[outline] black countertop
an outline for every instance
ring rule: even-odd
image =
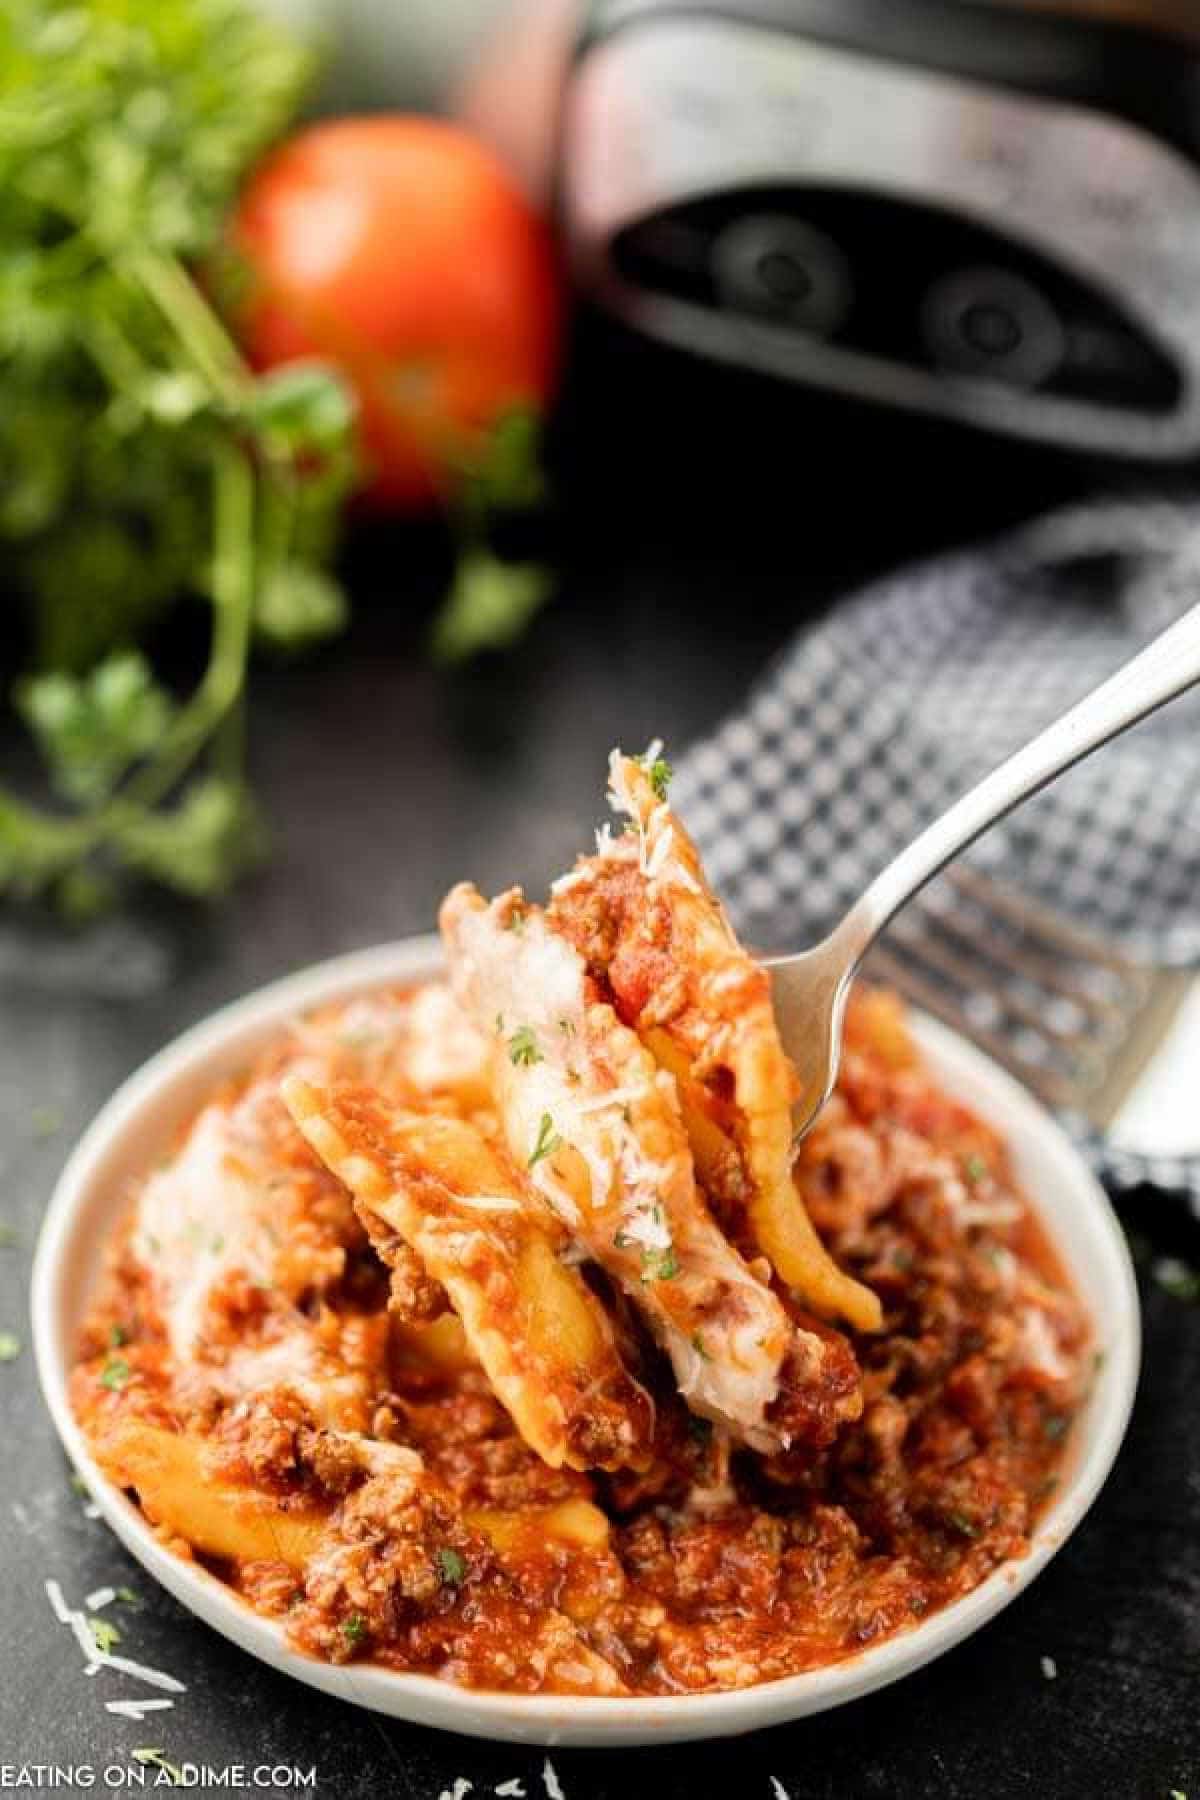
[[[274,860],[211,913],[151,902],[74,940],[35,920],[0,915],[0,1217],[20,1238],[0,1253],[0,1326],[18,1333],[22,1353],[0,1369],[0,1617],[0,1787],[13,1786],[24,1764],[75,1767],[74,1791],[105,1791],[104,1768],[151,1744],[176,1763],[315,1766],[319,1794],[434,1800],[462,1777],[480,1797],[513,1778],[541,1796],[543,1753],[455,1738],[362,1713],[275,1674],[203,1627],[149,1580],[76,1494],[36,1390],[25,1298],[32,1248],[48,1192],[73,1138],[116,1084],[151,1051],[222,1001],[315,958],[430,927],[438,897],[462,874],[491,889],[518,878],[535,890],[572,857],[595,817],[606,748],[661,735],[680,748],[723,713],[805,613],[900,557],[997,527],[1080,486],[1088,472],[1021,451],[989,448],[692,373],[615,341],[587,353],[563,418],[560,540],[562,595],[513,657],[448,680],[422,666],[417,647],[433,559],[425,540],[374,541],[352,572],[360,609],[353,634],[307,666],[258,676],[252,713],[255,775],[275,828]],[[1147,1283],[1145,1372],[1128,1443],[1090,1518],[1034,1587],[974,1639],[900,1685],[841,1711],[738,1741],[646,1751],[552,1753],[566,1800],[696,1800],[700,1796],[820,1796],[1200,1796],[1200,1369],[1200,1311]],[[135,1725],[103,1710],[127,1685],[105,1670],[91,1681],[45,1600],[44,1579],[57,1577],[73,1604],[98,1586],[128,1584],[143,1598],[121,1649],[187,1681],[175,1708]],[[1149,1198],[1136,1220],[1161,1249],[1182,1248],[1173,1219]]]

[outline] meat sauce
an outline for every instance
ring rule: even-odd
[[[881,1296],[886,1320],[880,1334],[850,1336],[865,1386],[863,1415],[818,1449],[810,1439],[773,1458],[736,1448],[678,1399],[665,1359],[619,1314],[622,1347],[657,1406],[653,1452],[645,1468],[596,1475],[549,1467],[524,1445],[472,1359],[455,1319],[427,1295],[405,1307],[338,1185],[317,1163],[268,1087],[300,1049],[284,1044],[214,1103],[239,1121],[256,1204],[268,1229],[273,1181],[281,1197],[279,1262],[267,1275],[214,1236],[194,1252],[212,1258],[213,1278],[185,1355],[178,1320],[166,1318],[164,1272],[147,1237],[145,1191],[116,1243],[79,1347],[73,1401],[103,1465],[133,1492],[176,1553],[200,1560],[313,1656],[431,1673],[469,1686],[517,1691],[666,1694],[740,1687],[835,1663],[912,1625],[977,1586],[998,1564],[1021,1555],[1056,1479],[1090,1374],[1087,1324],[990,1128],[931,1083],[910,1043],[896,1001],[864,993],[852,1009],[839,1091],[802,1147],[795,1178],[817,1228],[842,1266]],[[227,1555],[189,1509],[126,1478],[112,1445],[135,1426],[199,1446],[207,1495],[254,1496],[282,1553]],[[372,1076],[405,1085],[411,1038],[395,1029]],[[438,1092],[478,1117],[478,1097],[466,1076]]]

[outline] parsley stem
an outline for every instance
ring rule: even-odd
[[[248,657],[254,589],[254,472],[246,454],[230,443],[220,443],[214,455],[214,548],[211,585],[214,613],[213,641],[208,666],[195,692],[168,729],[154,759],[135,774],[118,794],[98,808],[75,819],[62,818],[28,807],[0,789],[0,851],[6,837],[25,839],[52,876],[60,866],[94,849],[132,816],[149,808],[170,791],[241,696]]]
[[[151,806],[173,787],[242,693],[248,656],[254,591],[254,525],[255,477],[247,456],[233,445],[222,443],[214,455],[214,547],[211,582],[214,616],[212,647],[207,669],[191,699],[172,722],[153,761],[132,778],[113,806]]]
[[[176,333],[180,343],[223,402],[234,410],[241,408],[250,380],[245,364],[219,320],[187,272],[174,258],[143,250],[131,250],[122,257],[122,265],[152,299]]]

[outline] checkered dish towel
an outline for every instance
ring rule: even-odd
[[[886,862],[966,788],[1097,684],[1200,598],[1200,507],[1116,500],[1059,512],[983,550],[953,554],[874,584],[804,631],[754,689],[746,706],[686,755],[672,792],[741,931],[757,941],[802,946],[828,930]],[[1200,962],[1200,690],[1195,690],[1094,755],[989,833],[973,853],[986,866],[1153,962],[1186,967]],[[1118,1190],[1148,1182],[1187,1196],[1200,1215],[1200,1158],[1142,1158],[1083,1134],[1097,1172]]]

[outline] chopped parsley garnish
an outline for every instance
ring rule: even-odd
[[[504,1016],[502,1012],[498,1011],[495,1016],[494,1029],[497,1036],[502,1035],[504,1030]]]
[[[668,1246],[664,1251],[648,1250],[643,1254],[642,1282],[673,1279],[679,1272],[680,1265],[673,1246]]]
[[[134,1761],[143,1766],[157,1767],[167,1774],[171,1785],[176,1786],[182,1785],[183,1779],[182,1771],[178,1767],[167,1760],[165,1752],[162,1748],[141,1747],[133,1749],[130,1753]]]
[[[108,1358],[100,1377],[101,1385],[112,1391],[120,1391],[130,1379],[132,1371],[124,1359],[118,1357]]]
[[[21,1347],[20,1341],[14,1333],[5,1330],[0,1332],[0,1363],[7,1363],[15,1360],[20,1353]]]
[[[528,1025],[522,1025],[509,1038],[508,1045],[510,1061],[516,1066],[531,1066],[544,1060],[538,1047],[534,1030]]]
[[[646,773],[656,796],[661,801],[665,801],[673,772],[670,762],[660,755],[648,760],[647,755],[635,759]]]
[[[521,907],[514,907],[511,911],[504,928],[519,934],[524,930],[527,915]]]
[[[634,1247],[636,1240],[620,1228],[614,1235],[612,1241],[614,1247],[622,1250]]]
[[[440,1580],[445,1586],[454,1587],[461,1585],[466,1575],[467,1567],[465,1559],[459,1551],[450,1547],[442,1547],[436,1553],[436,1558]]]
[[[69,1484],[73,1492],[86,1498],[90,1498],[89,1490],[81,1475],[76,1471],[72,1471],[69,1478]]]
[[[122,1633],[115,1624],[98,1617],[89,1617],[87,1623],[97,1647],[104,1654],[108,1654],[121,1641]]]
[[[127,1586],[117,1587],[115,1597],[121,1605],[135,1610],[140,1609],[141,1602],[137,1593]]]
[[[1070,1415],[1060,1414],[1050,1414],[1044,1422],[1044,1434],[1053,1441],[1059,1441],[1066,1435],[1071,1423]]]
[[[1157,1286],[1175,1299],[1187,1302],[1200,1301],[1200,1270],[1194,1269],[1177,1257],[1160,1257],[1151,1265],[1151,1274]]]
[[[697,1332],[692,1337],[691,1341],[693,1347],[705,1362],[711,1360],[711,1356],[704,1343],[701,1335]]]
[[[980,1534],[980,1528],[962,1512],[953,1512],[947,1515],[948,1522],[953,1529],[961,1535],[969,1539],[976,1539]]]
[[[990,1172],[989,1164],[984,1156],[977,1152],[973,1152],[966,1158],[963,1166],[966,1179],[972,1184],[976,1184],[988,1176]]]
[[[120,1347],[128,1341],[128,1334],[124,1326],[117,1321],[110,1325],[108,1336],[109,1347]]]
[[[554,1131],[552,1116],[548,1112],[541,1115],[537,1138],[528,1159],[527,1166],[531,1169],[543,1159],[554,1154],[561,1147],[562,1137]]]
[[[351,1643],[357,1645],[367,1636],[367,1625],[362,1615],[356,1612],[348,1617],[342,1624],[342,1630],[344,1635]]]
[[[572,1022],[568,1018],[564,1017],[558,1020],[558,1027],[561,1033],[568,1037],[574,1035],[575,1028]]]
[[[713,1430],[712,1422],[708,1419],[689,1412],[687,1424],[688,1433],[693,1442],[702,1447],[707,1446],[711,1441]]]

